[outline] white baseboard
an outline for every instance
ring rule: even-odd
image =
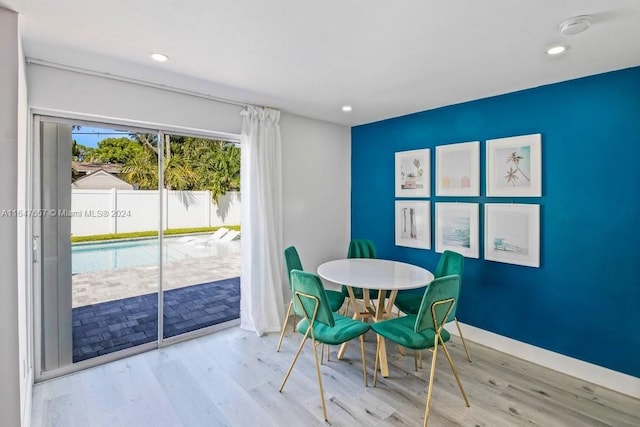
[[[640,378],[622,373],[547,350],[468,325],[460,323],[465,339],[497,350],[502,352],[563,373],[636,398],[640,398]],[[447,330],[453,335],[458,335],[458,331],[454,324],[449,324]]]

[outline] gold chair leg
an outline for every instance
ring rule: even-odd
[[[347,298],[344,309],[344,314],[342,314],[346,317],[348,317],[348,311],[350,306],[351,300],[348,298]]]
[[[414,350],[414,360],[415,370],[417,373],[418,369],[418,360],[419,350]]]
[[[315,362],[318,381],[319,386],[320,390],[321,400],[323,409],[324,419],[326,421],[328,421],[326,406],[322,381],[320,368],[320,364],[317,353],[315,338],[312,335],[313,345],[313,349]]]
[[[282,328],[281,333],[277,347],[277,352],[279,352],[284,335],[287,324],[288,319],[292,308],[293,302],[293,300],[291,300],[286,313],[283,324]]]
[[[297,360],[305,343],[308,338],[310,330],[310,328],[309,327],[301,342],[296,352],[293,360],[287,372],[279,390],[281,393],[288,379]]]
[[[465,351],[469,362],[472,362],[467,346],[457,319],[457,318],[454,317],[455,322],[463,345]]]
[[[324,356],[324,344],[321,344],[321,348],[320,363],[323,364]]]
[[[462,396],[465,401],[467,407],[471,406],[470,405],[467,397],[454,365],[453,361],[444,343],[445,342],[442,342],[442,346],[443,348],[449,364],[451,368],[458,385],[461,392]]]
[[[419,352],[419,368],[422,369],[423,365],[422,363],[423,359],[423,353],[421,349]]]
[[[330,352],[331,346],[329,345],[327,345],[327,362],[331,361],[330,360]]]
[[[434,348],[431,367],[429,383],[425,413],[424,422],[423,426],[425,427],[427,426],[430,408],[430,403],[432,396],[433,389],[436,364],[437,352],[437,345],[435,345]]]
[[[360,335],[361,350],[363,367],[365,388],[366,387],[368,386],[367,378],[366,365],[365,349],[364,344],[364,334]]]
[[[377,377],[379,361],[379,354],[380,338],[378,335],[376,338],[376,349],[375,356],[376,354],[374,365],[374,378],[373,387],[377,387]]]

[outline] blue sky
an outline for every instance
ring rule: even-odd
[[[85,126],[81,126],[80,129],[77,129],[72,132],[72,138],[79,144],[91,147],[96,147],[98,142],[103,139],[112,137],[116,138],[121,137],[128,137],[130,132],[104,128],[98,128]]]

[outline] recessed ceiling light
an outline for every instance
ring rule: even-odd
[[[153,53],[149,56],[154,60],[160,62],[165,62],[169,60],[169,58],[167,55],[159,53]]]
[[[559,45],[561,46],[555,46],[548,49],[547,52],[548,55],[557,55],[562,53],[566,51],[566,48],[567,47]]]
[[[345,112],[350,112],[352,111],[352,107],[349,105],[345,105],[342,107],[342,111]]]

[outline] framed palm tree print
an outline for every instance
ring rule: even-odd
[[[486,172],[487,196],[492,197],[526,196],[534,197],[542,195],[541,168],[541,134],[536,134],[488,140],[486,144]]]

